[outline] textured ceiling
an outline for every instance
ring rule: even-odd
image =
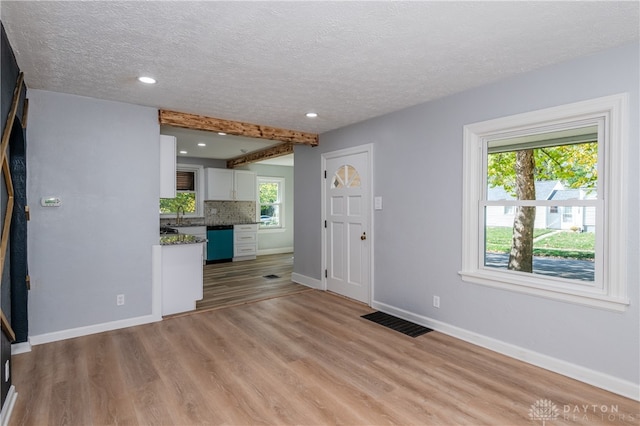
[[[2,0],[0,15],[29,87],[150,106],[291,129],[320,133],[520,73],[638,39],[638,2],[275,2],[171,2],[149,1],[46,2]],[[159,84],[146,87],[135,80],[141,73],[154,76]],[[314,120],[305,118],[303,113],[313,110],[321,115]]]

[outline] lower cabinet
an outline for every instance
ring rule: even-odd
[[[161,246],[160,269],[161,291],[161,312],[163,316],[194,310],[196,309],[196,301],[203,299],[203,243],[189,244],[165,245]]]
[[[239,225],[234,225],[234,254],[233,261],[251,260],[256,258],[257,250],[257,224],[243,224]]]

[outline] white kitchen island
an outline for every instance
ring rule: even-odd
[[[203,247],[206,240],[192,235],[175,234],[161,237],[160,244],[153,247],[154,288],[160,290],[161,315],[165,316],[195,310],[197,301],[203,298]]]

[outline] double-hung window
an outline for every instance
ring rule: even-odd
[[[259,176],[257,180],[258,186],[259,220],[259,229],[279,229],[284,228],[284,178],[276,177],[263,177]]]
[[[178,212],[180,208],[180,213],[186,217],[201,217],[203,209],[203,167],[195,165],[178,164],[176,168],[176,198],[160,198],[160,211],[161,217],[168,217],[175,216]]]
[[[615,310],[624,310],[628,304],[626,274],[626,163],[627,139],[625,126],[627,95],[617,95],[468,125],[464,127],[463,211],[463,251],[461,277],[466,281],[571,302]]]

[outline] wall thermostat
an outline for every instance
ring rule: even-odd
[[[42,197],[41,200],[41,206],[46,207],[59,207],[61,204],[61,199],[57,197]]]

